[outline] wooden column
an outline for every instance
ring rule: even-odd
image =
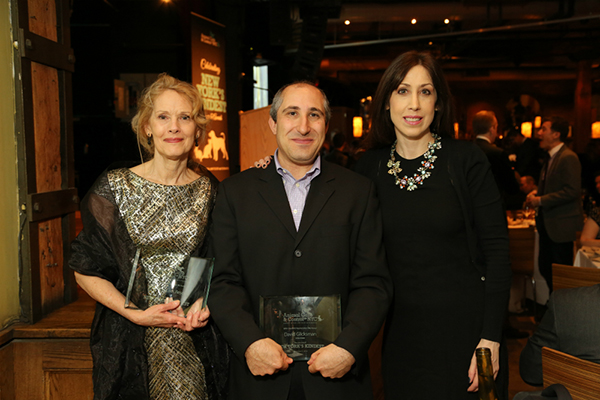
[[[592,103],[592,91],[591,87],[592,81],[591,76],[592,68],[592,64],[591,60],[583,60],[578,62],[578,69],[574,103],[574,111],[575,119],[573,127],[573,148],[578,153],[583,152],[591,137],[591,133],[592,113],[591,109]]]

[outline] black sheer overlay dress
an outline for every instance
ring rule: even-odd
[[[394,286],[394,299],[385,324],[382,358],[382,369],[386,400],[477,399],[477,393],[466,392],[469,386],[468,371],[473,353],[484,333],[486,289],[481,270],[475,266],[469,244],[474,221],[468,221],[460,194],[467,196],[456,178],[451,173],[449,139],[442,139],[442,149],[434,151],[437,158],[430,176],[412,192],[394,185],[395,177],[388,173],[389,148],[369,151],[361,158],[357,170],[375,180],[382,210],[386,253]],[[401,163],[402,175],[412,176],[422,164],[423,156],[410,160],[402,159],[396,152],[395,156]],[[510,284],[510,271],[506,262],[502,289],[496,296],[502,301]],[[496,335],[487,339],[499,341],[501,312],[495,327]]]
[[[175,270],[182,267],[184,259],[190,255],[205,255],[207,233],[216,192],[216,181],[210,172],[197,165],[196,170],[202,177],[186,185],[176,186],[159,184],[148,181],[125,168],[113,169],[103,173],[81,203],[83,230],[72,244],[72,253],[69,263],[70,267],[81,274],[95,276],[108,280],[122,293],[126,291],[136,252],[140,250],[139,260],[143,273],[141,281],[148,293],[149,306],[164,301],[157,296]],[[94,399],[181,399],[224,400],[228,366],[228,352],[224,340],[212,322],[203,328],[188,332],[176,328],[140,327],[98,303],[92,326],[91,345],[93,362]]]

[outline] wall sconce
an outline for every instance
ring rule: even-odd
[[[523,122],[521,125],[521,134],[527,138],[531,138],[532,136],[532,123],[530,122]]]
[[[592,139],[600,139],[600,121],[595,121],[597,122],[592,123]]]
[[[452,125],[454,126],[454,131],[455,139],[459,139],[459,124],[460,123],[456,122]]]
[[[542,121],[542,117],[540,116],[536,116],[534,120],[534,127],[537,129],[541,127]]]
[[[353,137],[362,137],[363,127],[363,122],[362,117],[356,115],[353,119]]]

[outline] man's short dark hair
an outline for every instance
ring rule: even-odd
[[[546,120],[551,122],[551,131],[559,132],[560,136],[560,142],[566,142],[568,135],[570,126],[568,121],[564,118],[557,116],[552,116]]]
[[[283,102],[283,94],[286,89],[291,86],[298,85],[305,85],[314,87],[319,90],[323,97],[323,105],[325,116],[325,123],[328,124],[331,118],[331,114],[332,114],[328,99],[324,91],[313,83],[309,81],[295,81],[280,88],[275,95],[272,103],[270,109],[270,115],[273,121],[277,122],[277,113]]]

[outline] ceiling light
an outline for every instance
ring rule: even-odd
[[[414,17],[411,21],[411,25],[412,23],[413,25],[417,23],[417,19],[415,18]]]
[[[445,24],[449,24],[450,22],[450,20],[446,18],[444,21]]]
[[[350,25],[350,20],[345,20],[344,23],[346,25]]]

